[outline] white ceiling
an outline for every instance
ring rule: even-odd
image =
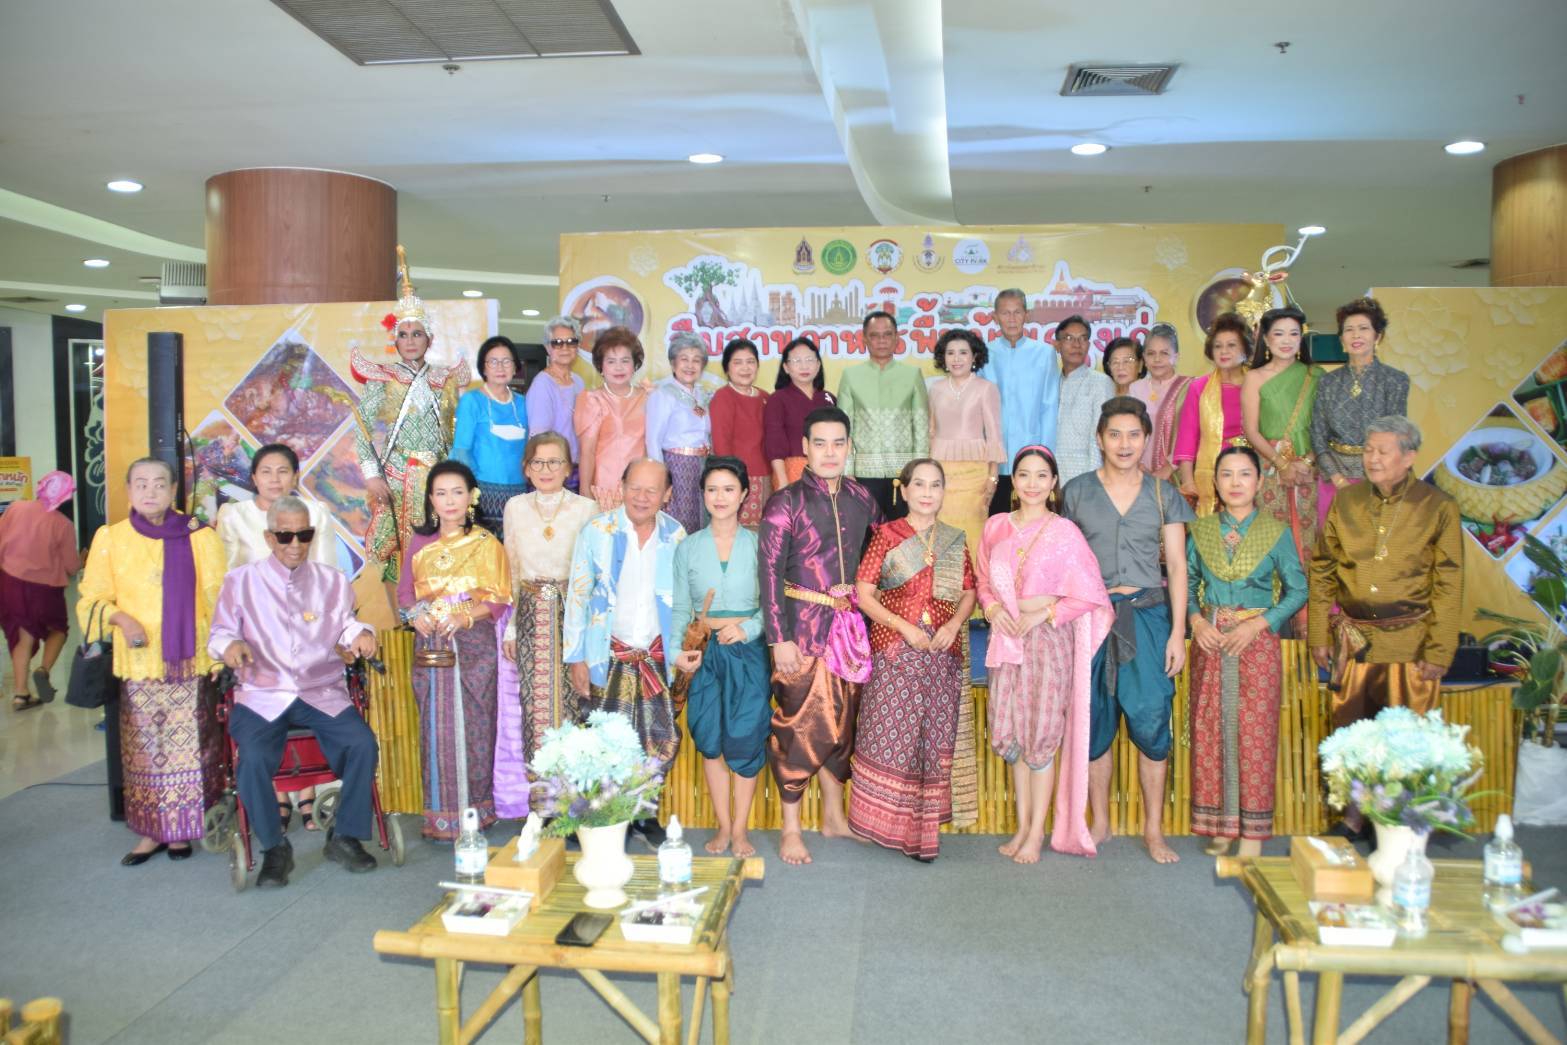
[[[642,53],[635,57],[467,63],[453,76],[432,65],[359,68],[267,0],[5,0],[0,5],[0,189],[62,209],[14,221],[37,206],[0,192],[0,298],[35,293],[47,313],[81,300],[95,319],[107,307],[143,304],[166,249],[105,232],[102,222],[190,249],[202,247],[202,186],[207,176],[240,166],[295,165],[355,171],[399,189],[399,233],[416,268],[548,277],[555,273],[558,233],[610,229],[861,224],[887,219],[984,224],[1095,221],[1258,221],[1329,226],[1298,263],[1291,284],[1310,312],[1323,313],[1369,285],[1483,284],[1486,270],[1453,270],[1455,261],[1488,255],[1490,168],[1505,157],[1567,140],[1567,4],[1560,0],[1359,0],[1264,8],[1202,0],[1182,4],[905,0],[620,0],[616,8]],[[1156,98],[1066,99],[1057,93],[1071,62],[1181,62],[1168,94]],[[505,333],[535,337],[520,309],[554,310],[555,288],[475,279],[420,280],[423,295],[452,298],[471,285],[500,300]],[[1467,136],[1490,143],[1481,156],[1449,158],[1440,145]],[[1088,160],[1065,151],[1076,140],[1104,140],[1112,151]],[[111,177],[134,177],[147,187],[134,197],[104,191]],[[727,163],[697,168],[683,159],[698,150],[723,153]],[[81,267],[93,255],[113,261],[106,271]]]

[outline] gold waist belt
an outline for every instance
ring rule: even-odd
[[[663,452],[667,454],[673,453],[674,454],[692,456],[707,456],[710,452],[710,446],[694,447],[666,448]]]
[[[1334,441],[1329,442],[1330,449],[1336,453],[1345,455],[1354,456],[1362,455],[1365,448],[1361,445],[1347,444]]]
[[[848,599],[818,592],[786,582],[784,593],[786,597],[800,601],[827,607],[837,611],[848,610],[851,605]]]
[[[1212,606],[1204,604],[1202,608],[1202,615],[1209,618],[1216,619],[1218,615],[1223,614],[1229,615],[1237,621],[1244,621],[1263,615],[1266,611],[1261,608],[1243,608],[1223,606]]]
[[[532,595],[546,597],[557,598],[562,597],[567,581],[545,578],[537,579],[523,579],[518,581],[518,586]]]

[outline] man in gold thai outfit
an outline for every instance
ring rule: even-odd
[[[1331,672],[1333,680],[1332,716],[1335,729],[1374,715],[1386,706],[1406,706],[1422,714],[1436,706],[1441,679],[1455,656],[1462,594],[1462,536],[1459,511],[1453,498],[1410,474],[1422,439],[1418,428],[1404,416],[1386,416],[1369,423],[1362,457],[1368,482],[1342,487],[1330,508],[1310,566],[1309,640],[1316,663]]]
[[[396,359],[374,361],[356,348],[349,356],[353,377],[366,386],[357,408],[356,453],[371,506],[371,519],[366,536],[368,557],[383,564],[383,580],[392,586],[397,581],[398,568],[411,537],[412,527],[422,523],[425,485],[429,469],[448,455],[457,398],[472,380],[466,360],[451,367],[430,365],[425,358],[432,342],[431,318],[409,279],[406,257],[401,246],[397,247],[401,294],[392,314]]]

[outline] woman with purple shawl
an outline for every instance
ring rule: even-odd
[[[112,634],[114,674],[123,682],[119,704],[127,825],[141,837],[121,863],[132,867],[165,850],[174,861],[191,855],[190,841],[202,837],[204,812],[219,797],[223,782],[220,770],[221,735],[205,676],[212,663],[206,651],[211,617],[225,571],[225,553],[219,535],[193,518],[173,511],[174,470],[156,457],[133,461],[127,475],[130,518],[97,531],[79,588],[78,620],[87,642]]]

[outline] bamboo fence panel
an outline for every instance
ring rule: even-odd
[[[1304,641],[1282,642],[1284,663],[1273,831],[1280,836],[1323,832],[1335,819],[1324,803],[1316,748],[1330,730],[1330,701]],[[388,668],[386,675],[370,672],[370,723],[382,745],[378,777],[383,802],[389,811],[415,813],[423,811],[418,715],[411,692],[413,633],[401,629],[380,632],[381,656]],[[1447,721],[1470,726],[1470,741],[1481,749],[1486,765],[1479,787],[1498,792],[1475,801],[1476,832],[1490,832],[1499,813],[1509,812],[1521,718],[1511,707],[1512,686],[1504,684],[1470,689],[1444,689],[1441,706]],[[1011,769],[991,750],[987,715],[988,689],[983,684],[971,687],[977,752],[978,820],[957,834],[1010,835],[1016,828]],[[1186,672],[1178,678],[1172,712],[1172,740],[1162,821],[1166,835],[1190,835],[1191,753]],[[717,826],[700,758],[681,720],[682,743],[665,785],[661,815],[678,814],[684,825],[701,829]],[[1113,834],[1134,835],[1142,831],[1142,802],[1137,773],[1137,753],[1122,725],[1112,748],[1111,826]],[[750,829],[767,830],[781,827],[782,806],[775,778],[763,767],[749,821]],[[821,793],[814,780],[802,800],[802,823],[808,828],[820,827]]]

